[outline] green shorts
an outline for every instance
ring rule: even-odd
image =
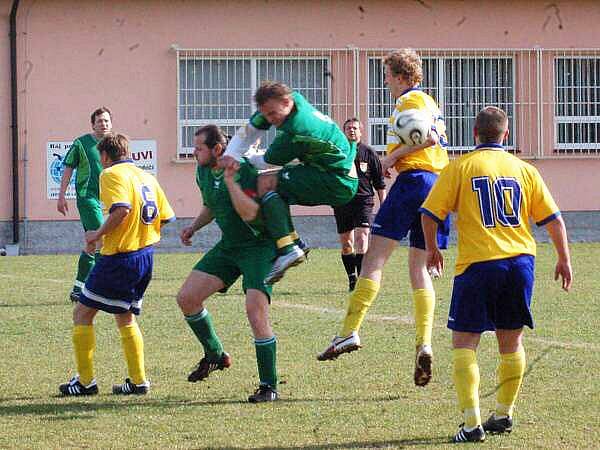
[[[265,285],[264,280],[272,268],[273,261],[276,257],[276,251],[274,245],[270,242],[254,246],[233,248],[226,248],[220,242],[203,256],[193,269],[218,277],[225,285],[224,293],[242,274],[242,287],[245,294],[248,289],[255,289],[265,293],[270,301],[272,289],[271,285]]]
[[[81,222],[85,231],[96,230],[100,228],[104,220],[102,208],[99,200],[92,198],[77,198],[77,206],[79,213]]]
[[[315,167],[302,164],[285,166],[278,174],[278,186],[277,190],[286,200],[290,204],[295,204],[309,206],[321,205],[338,206],[346,204],[353,198],[356,193],[358,185],[358,179],[346,175],[342,175],[332,172],[325,172]]]

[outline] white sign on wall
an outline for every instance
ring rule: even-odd
[[[63,170],[62,161],[72,144],[72,141],[52,141],[47,143],[47,198],[55,201],[58,197]],[[156,176],[157,172],[157,148],[155,140],[134,140],[130,142],[131,156],[136,166]],[[75,199],[75,170],[66,192],[66,199]]]

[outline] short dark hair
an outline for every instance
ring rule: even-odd
[[[347,124],[355,122],[359,123],[360,129],[364,128],[363,127],[362,123],[359,119],[355,117],[350,117],[352,118],[348,118],[343,124],[342,129],[344,130]]]
[[[508,127],[508,119],[506,113],[500,108],[493,106],[486,106],[477,115],[475,123],[475,131],[481,143],[496,143],[500,142]]]
[[[292,94],[292,90],[286,85],[284,83],[272,81],[263,81],[260,86],[255,92],[254,99],[257,105],[260,106],[264,105],[267,101],[271,99],[275,99],[280,100],[290,96]]]
[[[104,113],[108,113],[112,122],[112,113],[107,107],[103,106],[93,111],[91,115],[91,124],[94,125],[96,117]]]
[[[110,133],[100,140],[97,146],[97,148],[100,153],[105,152],[112,161],[118,161],[126,158],[130,155],[129,146],[129,140],[125,135],[119,134],[114,134]]]
[[[195,133],[195,136],[204,135],[205,137],[205,144],[212,150],[217,144],[221,144],[226,149],[229,140],[229,136],[219,127],[213,124],[209,124],[199,128]]]

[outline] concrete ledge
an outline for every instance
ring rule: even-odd
[[[17,247],[11,246],[11,253],[16,248],[19,254],[41,254],[78,253],[83,246],[83,231],[78,220],[71,221],[25,221],[20,224],[21,241]],[[214,222],[196,234],[192,247],[185,247],[180,244],[178,235],[181,229],[188,225],[192,219],[178,219],[175,223],[167,225],[163,230],[163,238],[158,247],[158,251],[167,252],[192,252],[205,251],[213,246],[220,238],[220,232]],[[333,216],[295,216],[294,222],[300,235],[314,248],[337,248],[339,245]],[[567,225],[570,242],[600,242],[600,211],[588,211],[586,212],[564,212],[563,216]],[[12,222],[0,222],[0,248],[8,249],[12,242]],[[549,238],[545,229],[533,226],[536,239],[541,242],[547,242]],[[451,243],[455,243],[455,229],[451,235]]]

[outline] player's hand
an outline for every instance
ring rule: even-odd
[[[68,211],[68,204],[64,196],[59,196],[57,203],[57,209],[64,217]]]
[[[99,240],[101,236],[99,234],[97,231],[93,230],[94,231],[89,231],[85,232],[85,244],[86,242],[85,250],[87,253],[92,254],[96,251],[96,244]]]
[[[225,155],[218,159],[218,167],[221,168],[225,169],[229,167],[235,167],[236,169],[239,168],[239,162],[232,157],[228,155]]]
[[[233,163],[229,164],[224,167],[224,178],[227,180],[231,180],[237,172],[238,171],[240,166],[238,161],[233,160]]]
[[[562,289],[567,292],[568,292],[572,284],[572,270],[571,265],[569,261],[561,261],[559,260],[556,265],[554,277],[555,281],[561,278]]]
[[[191,246],[193,244],[192,243],[191,239],[195,232],[191,226],[188,226],[181,230],[180,235],[180,239],[183,245],[187,246]]]
[[[382,170],[385,177],[387,178],[391,178],[392,174],[391,173],[391,169],[394,165],[396,163],[396,159],[394,158],[390,158],[390,156],[386,156],[381,162],[382,166]]]
[[[427,148],[438,144],[439,142],[439,136],[437,132],[438,131],[431,130],[426,141],[422,144],[426,147],[423,148]]]
[[[443,272],[444,263],[443,256],[439,248],[434,248],[436,249],[427,250],[426,255],[426,266],[428,271],[432,278],[440,278]]]

